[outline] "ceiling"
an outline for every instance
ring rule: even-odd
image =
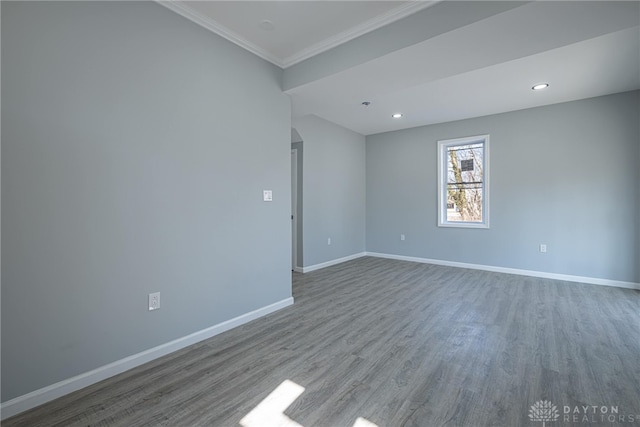
[[[379,0],[369,1],[300,0],[296,1],[244,0],[219,1],[215,0],[192,0],[160,1],[165,6],[239,45],[282,68],[288,67],[324,51],[421,10],[435,3],[431,1],[383,1]]]
[[[268,1],[171,1],[162,4],[284,69],[283,88],[292,100],[293,120],[311,113],[364,135],[505,112],[621,92],[640,88],[640,1],[483,2],[479,1]],[[543,91],[532,91],[531,86],[545,81],[551,86]],[[402,119],[392,119],[392,113],[403,113]]]

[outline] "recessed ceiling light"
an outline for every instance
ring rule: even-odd
[[[402,116],[404,115],[400,113],[396,113],[392,115],[392,118],[396,119],[404,117]]]
[[[545,89],[549,87],[549,84],[547,83],[539,83],[541,84],[537,84],[532,87],[532,90],[537,91],[537,90],[541,90]]]

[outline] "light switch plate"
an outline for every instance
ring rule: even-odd
[[[263,193],[263,201],[268,202],[274,201],[273,200],[272,190],[264,190]]]

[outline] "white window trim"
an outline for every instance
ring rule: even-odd
[[[475,136],[443,140],[438,141],[437,181],[438,189],[438,227],[475,228],[489,229],[489,192],[490,188],[489,179],[489,134]],[[482,141],[484,145],[483,162],[483,222],[474,222],[448,221],[446,212],[447,208],[447,191],[445,187],[447,182],[446,178],[447,168],[447,148],[451,146],[468,144]]]

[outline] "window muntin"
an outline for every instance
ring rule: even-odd
[[[488,207],[488,195],[489,135],[478,136],[438,141],[438,226],[478,228],[488,228],[489,224]]]

